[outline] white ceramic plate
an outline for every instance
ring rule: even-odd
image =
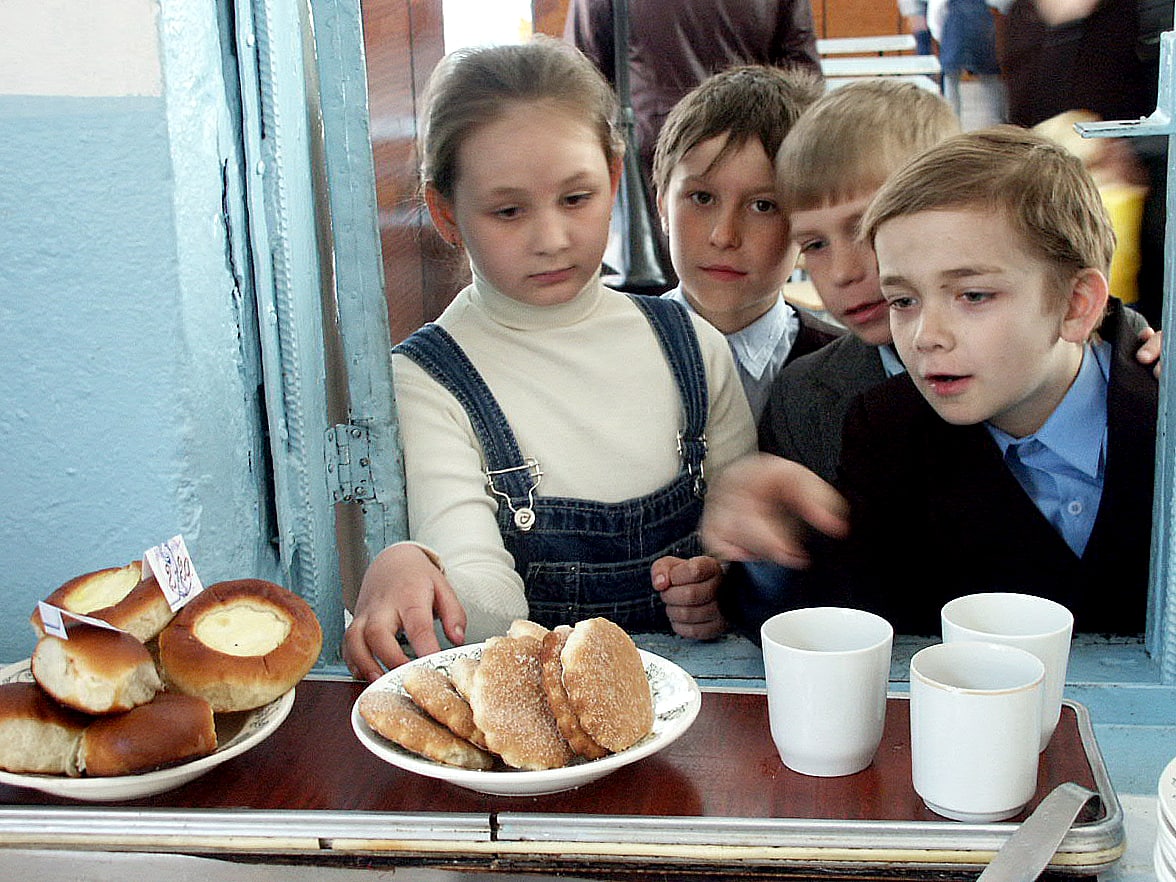
[[[1160,775],[1158,791],[1159,805],[1162,815],[1172,827],[1176,830],[1176,758],[1173,758]]]
[[[294,703],[295,690],[291,689],[279,699],[253,711],[232,715],[234,732],[213,754],[167,768],[135,775],[103,777],[77,777],[10,773],[0,770],[0,784],[33,789],[57,796],[93,802],[125,800],[153,795],[179,787],[262,742],[277,729],[289,713]],[[0,670],[0,683],[33,681],[28,659]]]
[[[661,750],[682,735],[694,721],[701,707],[701,693],[693,678],[677,665],[649,652],[639,650],[653,694],[655,715],[653,731],[630,749],[597,760],[576,762],[564,768],[538,771],[506,770],[483,771],[465,769],[431,761],[408,751],[374,732],[360,716],[357,699],[351,714],[352,726],[363,745],[380,758],[400,768],[486,794],[506,796],[529,796],[555,793],[579,787]],[[422,665],[446,670],[449,663],[459,657],[480,657],[483,643],[435,653],[388,672],[365,689],[364,694],[373,691],[394,691],[404,693],[402,683],[405,672],[413,666]]]

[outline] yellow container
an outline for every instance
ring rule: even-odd
[[[1117,243],[1112,261],[1109,281],[1111,294],[1126,303],[1135,303],[1138,299],[1137,277],[1140,264],[1140,243],[1143,208],[1148,189],[1145,185],[1117,184],[1104,184],[1099,190],[1116,235]]]

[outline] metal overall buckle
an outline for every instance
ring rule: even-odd
[[[706,487],[704,461],[708,448],[706,436],[703,434],[688,442],[680,430],[677,435],[677,452],[684,461],[688,472],[694,479],[693,488],[696,497],[701,498],[705,497]],[[687,443],[701,445],[701,454],[698,458],[697,468],[693,464],[693,459],[685,453]]]
[[[536,518],[533,508],[535,492],[540,483],[543,474],[537,461],[532,458],[526,458],[523,465],[497,470],[489,470],[485,471],[487,489],[496,496],[500,497],[511,512],[515,526],[523,532],[529,531],[534,525]],[[516,509],[510,495],[497,489],[494,483],[494,477],[508,473],[526,471],[531,475],[531,483],[527,491],[527,502],[525,506]]]

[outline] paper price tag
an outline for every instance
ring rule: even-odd
[[[95,618],[70,612],[44,602],[40,600],[38,607],[45,632],[62,639],[69,639],[64,619],[68,618],[72,620],[106,628],[112,630],[120,630],[108,622]]]
[[[172,610],[176,611],[203,590],[203,586],[197,574],[181,534],[177,535],[167,542],[149,549],[143,555],[143,570],[153,573]]]

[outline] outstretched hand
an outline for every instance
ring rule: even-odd
[[[441,650],[434,628],[434,618],[440,619],[445,636],[456,645],[463,643],[466,624],[465,612],[443,572],[420,547],[409,543],[398,543],[383,550],[371,564],[363,578],[352,621],[344,636],[343,658],[354,677],[371,681],[409,660],[398,639],[402,631],[417,657]]]
[[[727,623],[718,606],[717,591],[723,575],[722,565],[714,557],[700,556],[689,559],[667,556],[654,561],[651,570],[652,583],[665,604],[673,631],[683,637],[704,640],[719,636],[727,629]]]
[[[756,453],[745,457],[728,467],[709,489],[701,524],[703,545],[718,558],[728,560],[769,560],[793,568],[804,568],[810,563],[805,545],[805,537],[812,528],[833,537],[842,537],[848,532],[848,509],[846,501],[828,482],[798,463],[764,453]]]

